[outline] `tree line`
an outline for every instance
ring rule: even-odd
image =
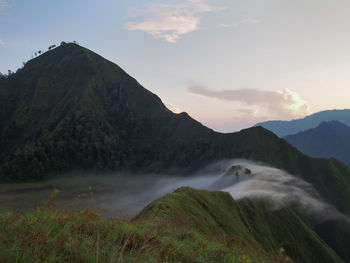
[[[22,66],[15,71],[10,70],[10,68],[7,72],[7,74],[5,73],[1,73],[0,71],[0,80],[3,79],[11,77],[14,74],[21,70],[25,66],[27,62],[23,62]],[[32,59],[41,55],[56,48],[58,46],[55,44],[48,46],[47,50],[39,50],[35,52],[31,56]],[[60,46],[61,46],[72,43],[77,44],[79,44],[75,41],[69,42],[62,41],[60,44]]]

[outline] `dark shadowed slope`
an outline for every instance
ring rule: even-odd
[[[337,121],[322,122],[318,127],[302,132],[292,135],[286,136],[285,139],[291,144],[307,155],[315,157],[336,158],[350,166],[350,127],[343,124]]]
[[[268,121],[256,124],[256,126],[261,126],[273,132],[280,137],[282,137],[293,134],[310,129],[317,127],[321,122],[335,120],[343,123],[350,126],[350,109],[345,109],[343,110],[328,110],[319,112],[311,115],[304,118],[290,121],[278,121],[280,120],[272,121]]]
[[[29,61],[23,69],[8,78],[0,80],[0,181],[21,181],[46,179],[48,176],[75,170],[96,171],[111,171],[124,170],[148,172],[171,172],[173,167],[184,173],[192,171],[213,161],[231,158],[243,158],[262,161],[275,167],[283,169],[312,183],[322,196],[344,212],[350,213],[350,169],[341,163],[334,160],[321,160],[309,158],[269,131],[259,127],[244,130],[238,133],[226,134],[217,133],[194,120],[187,113],[175,114],[169,111],[157,96],[145,89],[119,67],[89,50],[74,44],[66,44]]]
[[[199,231],[203,233],[214,233],[220,235],[230,235],[241,240],[246,244],[259,249],[263,249],[269,252],[278,251],[281,247],[284,248],[288,256],[297,262],[316,263],[343,262],[339,256],[313,231],[310,226],[289,208],[285,208],[275,211],[271,211],[268,204],[266,204],[262,201],[247,201],[235,202],[232,198],[230,194],[223,192],[197,190],[190,188],[180,188],[174,192],[159,199],[153,202],[149,205],[137,216],[135,220],[145,220],[150,219],[155,220],[185,218]]]

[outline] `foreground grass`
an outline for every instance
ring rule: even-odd
[[[249,247],[241,242],[234,236],[222,235],[216,236],[212,234],[208,235],[199,232],[189,224],[187,219],[181,218],[153,222],[149,220],[140,220],[133,222],[116,219],[104,219],[95,211],[67,212],[58,210],[49,206],[40,208],[35,212],[22,215],[11,213],[0,215],[0,262],[75,262],[170,262],[235,262],[239,263],[264,262],[291,262],[281,253],[268,253],[257,247]]]

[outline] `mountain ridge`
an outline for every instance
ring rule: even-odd
[[[187,187],[182,187],[171,193],[152,202],[137,215],[134,221],[145,220],[151,219],[156,222],[166,219],[187,218],[193,227],[203,233],[214,233],[224,235],[232,235],[238,238],[243,242],[250,245],[258,244],[264,250],[268,252],[276,251],[282,247],[288,256],[297,262],[307,262],[311,263],[318,262],[343,262],[339,257],[318,235],[307,222],[306,222],[293,211],[287,207],[276,210],[272,210],[270,204],[258,199],[252,200],[245,199],[237,201],[233,199],[229,193],[218,191],[199,190]]]
[[[350,109],[345,109],[341,110],[327,110],[318,112],[300,119],[290,120],[292,121],[287,121],[275,120],[257,123],[255,126],[261,126],[273,132],[280,137],[286,137],[284,136],[295,134],[301,131],[305,131],[309,129],[317,127],[321,122],[325,121],[329,121],[336,120],[350,126]]]
[[[350,145],[349,141],[350,137],[350,127],[338,121],[330,121],[326,122],[322,122],[318,127],[291,135],[284,137],[289,143],[293,145],[304,153],[310,156],[316,157],[331,158],[336,158],[350,166]]]

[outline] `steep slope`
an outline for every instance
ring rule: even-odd
[[[285,137],[286,140],[301,151],[306,154],[313,157],[336,158],[350,166],[350,127],[343,124],[337,121],[332,121],[328,122],[322,122],[318,127],[302,132],[293,135],[289,135]]]
[[[280,137],[283,137],[289,135],[295,134],[299,132],[308,130],[316,127],[322,122],[335,120],[343,123],[350,126],[350,109],[345,109],[343,110],[328,110],[319,112],[311,115],[304,118],[290,121],[280,121],[278,120],[274,121],[270,121],[262,122],[255,125],[257,126],[261,126],[273,132]]]
[[[142,263],[158,262],[175,263],[210,263],[214,262],[229,263],[291,263],[292,261],[279,251],[267,253],[254,243],[245,245],[237,237],[218,233],[213,234],[200,232],[186,221],[178,218],[155,221],[151,218],[146,221],[129,221],[117,219],[106,219],[96,212],[89,210],[76,212],[53,209],[52,202],[32,213],[22,214],[0,213],[0,262],[20,262],[29,263],[46,262],[55,263],[68,262],[91,263],[99,262],[104,263],[118,262],[129,263],[133,262]]]
[[[350,262],[350,253],[348,244],[350,240],[350,221],[344,222],[333,220],[329,220],[318,224],[314,224],[314,229],[318,234],[337,254],[343,258],[345,262]]]
[[[126,170],[148,172],[172,172],[175,166],[177,172],[188,173],[202,167],[210,162],[230,158],[243,158],[261,161],[301,177],[314,185],[324,198],[344,212],[350,213],[350,169],[336,160],[325,160],[309,158],[269,131],[261,127],[257,127],[230,134],[217,133],[205,127],[185,113],[175,114],[169,111],[158,97],[145,89],[119,67],[89,50],[74,44],[65,44],[28,62],[25,67],[15,74],[0,81],[0,181],[19,181],[44,179],[49,176],[74,170],[97,171]]]
[[[118,67],[88,50],[72,44],[66,44],[31,61],[20,72],[1,83],[1,103],[4,107],[1,116],[1,142],[2,156],[8,164],[3,170],[5,174],[9,174],[21,177],[41,177],[47,170],[46,161],[54,171],[56,167],[63,168],[110,169],[146,167],[147,163],[167,154],[171,145],[163,143],[163,139],[170,139],[186,133],[185,142],[191,144],[191,139],[197,132],[206,136],[212,132],[191,119],[186,114],[176,115],[169,112],[158,97],[141,87],[137,82]],[[29,159],[30,163],[22,163]],[[11,152],[15,156],[8,156]]]
[[[228,193],[211,191],[197,190],[190,188],[180,188],[174,192],[155,201],[145,208],[134,220],[146,220],[151,218],[154,220],[181,218],[186,218],[199,231],[203,233],[215,233],[223,235],[231,235],[244,241],[246,245],[254,246],[269,252],[277,251],[282,247],[286,252],[289,257],[298,262],[322,263],[339,262],[343,262],[341,258],[296,214],[290,208],[284,208],[280,210],[274,211],[269,210],[269,205],[261,201],[256,201],[248,200],[236,203]]]

